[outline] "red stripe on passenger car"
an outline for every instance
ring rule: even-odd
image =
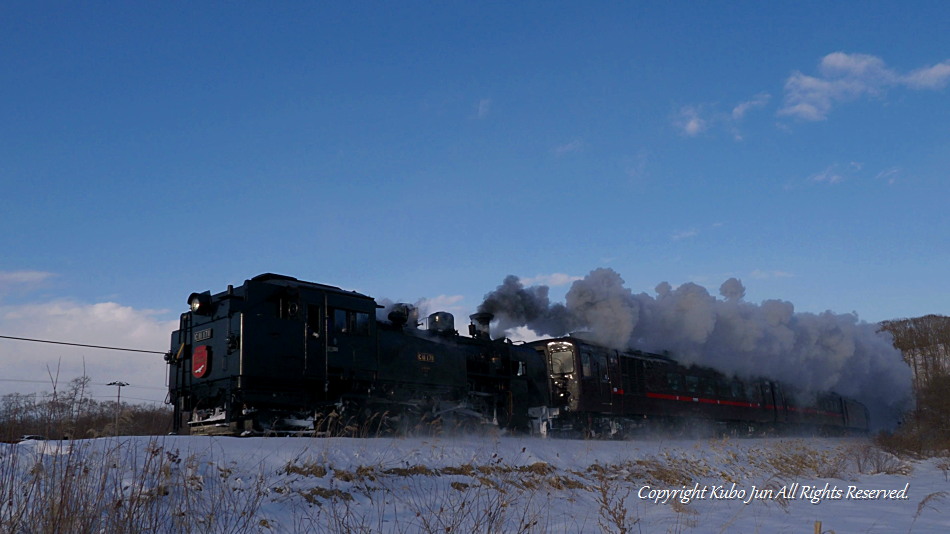
[[[693,402],[741,407],[752,408],[764,408],[771,411],[782,408],[771,404],[764,405],[756,403],[722,400],[689,396],[685,396],[648,392],[645,396],[649,398],[687,402]],[[790,411],[830,417],[841,417],[839,413],[823,411],[812,408],[803,408],[790,406],[786,409]]]
[[[649,392],[645,394],[649,398],[687,402],[697,402],[701,403],[754,408],[762,407],[760,404],[746,402],[722,400],[696,397],[690,396],[683,396],[667,394]]]

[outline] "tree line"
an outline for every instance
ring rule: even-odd
[[[71,380],[64,388],[55,387],[51,394],[43,395],[14,393],[0,396],[0,441],[13,442],[25,436],[36,436],[49,439],[80,439],[114,435],[157,435],[171,432],[171,409],[163,406],[157,407],[114,401],[98,401],[88,396],[91,379],[85,376]]]
[[[950,317],[938,315],[928,315],[922,317],[881,322],[881,329],[890,333],[893,337],[894,346],[901,351],[913,374],[915,405],[913,409],[905,418],[904,423],[893,439],[901,442],[902,447],[914,449],[921,453],[950,450],[950,362]]]

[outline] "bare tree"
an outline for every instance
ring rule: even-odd
[[[913,371],[914,389],[916,404],[914,413],[909,415],[908,424],[903,427],[900,438],[908,439],[918,451],[943,449],[950,447],[950,404],[945,393],[950,387],[950,316],[928,315],[917,318],[881,322],[881,328],[892,334],[895,347],[900,350]]]

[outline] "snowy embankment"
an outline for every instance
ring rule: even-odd
[[[811,532],[817,520],[834,532],[950,532],[949,459],[905,460],[879,450],[863,439],[793,438],[607,441],[551,440],[524,437],[342,438],[230,438],[169,436],[154,438],[113,438],[70,442],[36,441],[0,445],[0,530],[7,532],[65,531],[124,532],[489,532]]]

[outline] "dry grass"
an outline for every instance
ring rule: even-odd
[[[908,475],[912,473],[913,469],[910,464],[906,462],[893,453],[883,450],[871,444],[865,444],[850,448],[849,456],[855,462],[855,466],[858,472],[862,474],[875,474]]]
[[[950,481],[950,457],[945,457],[940,459],[936,462],[935,466],[942,471],[944,475],[945,481]]]
[[[875,446],[861,443],[817,448],[805,441],[789,440],[759,447],[738,447],[726,441],[712,441],[695,450],[678,450],[637,457],[614,464],[593,464],[582,470],[565,470],[544,462],[512,464],[494,454],[485,464],[474,461],[439,467],[420,465],[364,465],[339,469],[324,457],[298,458],[253,479],[236,475],[248,471],[242,466],[182,454],[164,447],[159,439],[137,449],[118,439],[107,447],[89,448],[89,442],[59,444],[57,455],[23,452],[0,458],[0,531],[17,533],[90,532],[148,532],[161,533],[220,532],[434,532],[549,532],[552,505],[580,506],[587,518],[578,520],[577,530],[630,533],[645,528],[637,510],[639,487],[671,488],[728,482],[777,492],[790,480],[826,478],[850,479],[860,474],[910,474],[910,463]],[[703,508],[670,500],[670,514],[663,528],[670,532],[693,531],[702,520],[695,512]],[[939,491],[920,502],[918,516],[941,503],[947,496]],[[933,462],[950,477],[950,458]],[[766,504],[789,509],[789,500],[776,499]],[[278,503],[279,514],[268,513],[270,503]],[[555,531],[572,530],[561,522]]]
[[[0,513],[0,531],[16,533],[100,532],[121,533],[158,532],[246,532],[260,521],[258,513],[267,493],[263,475],[251,480],[236,478],[232,466],[200,462],[195,457],[181,458],[178,451],[166,450],[155,440],[142,450],[120,440],[113,440],[106,450],[93,450],[89,442],[47,442],[36,452],[14,446],[0,463],[0,478],[3,482],[2,509]]]

